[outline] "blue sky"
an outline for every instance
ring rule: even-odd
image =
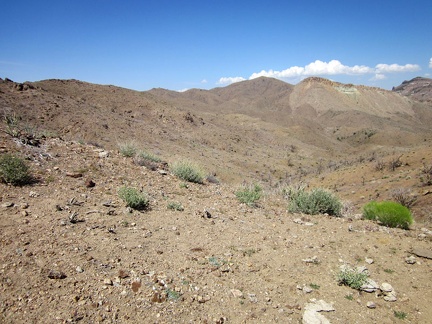
[[[137,90],[146,90],[157,87],[175,90],[194,88],[208,89],[259,76],[270,76],[294,84],[309,76],[322,76],[339,82],[370,85],[388,89],[416,76],[430,77],[432,73],[432,7],[429,0],[392,0],[351,0],[339,1],[333,0],[237,1],[233,0],[169,1],[162,0],[146,1],[94,0],[16,1],[6,0],[1,4],[0,19],[0,77],[7,77],[17,82],[34,81],[51,78],[74,79],[101,84],[110,84]]]

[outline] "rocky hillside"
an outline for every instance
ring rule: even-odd
[[[402,84],[398,86],[393,88],[393,91],[407,97],[414,99],[414,100],[430,102],[432,101],[432,79],[420,77],[415,78],[407,81],[402,82]]]
[[[403,319],[415,323],[427,323],[432,315],[429,303],[432,296],[430,288],[432,231],[430,225],[415,223],[410,230],[392,229],[359,218],[355,211],[347,209],[342,218],[325,215],[288,214],[283,191],[267,188],[255,209],[236,200],[236,187],[208,182],[197,184],[184,182],[163,169],[153,171],[114,151],[56,138],[43,140],[37,146],[27,145],[1,132],[0,147],[2,152],[25,157],[35,178],[32,184],[20,187],[0,183],[1,282],[0,321],[6,323],[42,322],[47,323],[136,323],[145,321],[155,323],[242,323],[271,322],[315,323],[326,319],[333,323],[394,323]],[[347,183],[349,178],[340,173],[341,190],[376,193],[372,188],[377,182],[398,179],[400,174],[408,177],[408,165],[396,173],[374,171],[373,162],[362,165],[370,175],[363,184]],[[148,209],[140,211],[128,208],[118,193],[123,186],[133,187],[149,197]],[[357,269],[371,280],[360,291],[338,283],[338,277],[348,269]]]

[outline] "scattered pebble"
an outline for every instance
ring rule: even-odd
[[[87,181],[86,179],[85,186],[88,188],[96,187],[94,186],[96,185],[94,181],[90,179],[88,179]]]
[[[67,277],[65,273],[61,271],[55,270],[49,270],[48,274],[48,278],[53,279],[63,279]]]
[[[374,302],[370,301],[368,301],[366,305],[367,307],[367,308],[371,309],[375,309],[376,308],[376,304]]]
[[[408,264],[415,264],[417,261],[415,256],[411,255],[411,256],[405,258],[405,262]]]
[[[6,202],[1,205],[1,206],[5,208],[13,207],[14,205],[14,203],[12,202]]]
[[[230,291],[233,296],[237,298],[241,298],[243,297],[243,293],[240,290],[236,289],[231,289]]]

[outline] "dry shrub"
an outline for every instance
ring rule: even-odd
[[[411,193],[410,189],[404,188],[397,188],[399,189],[394,189],[391,194],[393,199],[394,200],[404,206],[408,208],[412,207],[415,203],[417,199],[417,197],[411,194]]]

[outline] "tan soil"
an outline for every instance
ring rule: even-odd
[[[1,204],[13,203],[12,207],[1,207],[1,320],[6,323],[40,322],[49,323],[75,322],[152,323],[173,323],[200,322],[217,323],[300,322],[305,304],[312,298],[322,299],[333,304],[336,311],[324,314],[332,323],[396,323],[395,311],[406,312],[408,322],[427,323],[432,315],[429,303],[431,296],[431,260],[417,257],[417,264],[407,264],[405,260],[413,247],[431,250],[430,236],[422,235],[421,224],[417,224],[409,231],[385,228],[369,221],[319,215],[311,216],[286,213],[286,202],[280,194],[268,193],[260,202],[259,208],[250,208],[236,201],[233,187],[213,184],[188,184],[186,189],[173,175],[164,175],[135,165],[132,160],[112,151],[107,159],[98,157],[100,148],[53,139],[45,142],[41,148],[28,147],[19,149],[34,158],[30,165],[41,181],[30,186],[16,187],[0,184]],[[341,264],[367,265],[371,278],[380,283],[389,282],[397,292],[397,302],[387,302],[374,294],[364,293],[337,284],[336,275]],[[125,184],[144,189],[151,197],[150,211],[130,213],[118,197],[117,190]],[[186,208],[183,212],[168,210],[167,205],[171,200],[181,203]],[[50,271],[63,272],[67,278],[54,280],[48,277]],[[16,150],[10,139],[3,136],[2,146],[11,151]],[[306,285],[316,287],[310,294],[299,289]],[[92,189],[85,186],[86,179],[91,179],[97,184]],[[78,223],[69,223],[69,216],[77,212]],[[310,226],[293,222],[299,218],[314,225]],[[377,309],[366,308],[367,301],[375,302]],[[302,261],[315,256],[318,264]],[[84,177],[74,178],[66,174],[82,173]],[[373,264],[365,264],[365,258],[373,258]],[[211,218],[203,217],[205,209],[211,214]],[[243,297],[234,296],[238,289]],[[164,299],[168,290],[171,298]],[[111,207],[103,206],[110,201]]]
[[[429,323],[432,317],[431,298],[432,260],[417,255],[413,265],[406,262],[413,249],[431,251],[432,188],[421,183],[423,164],[432,165],[430,121],[432,109],[427,104],[404,101],[399,95],[357,86],[365,101],[382,99],[382,117],[358,111],[324,111],[325,106],[311,106],[319,92],[324,102],[335,84],[311,79],[297,88],[264,79],[207,92],[195,90],[181,96],[161,89],[142,93],[110,86],[91,85],[78,81],[51,80],[33,84],[44,88],[19,89],[13,82],[0,82],[0,103],[5,113],[17,113],[23,122],[57,134],[42,140],[41,147],[23,145],[4,132],[0,132],[0,153],[13,153],[26,158],[38,182],[18,188],[0,182],[0,231],[1,235],[0,270],[0,323],[244,323],[300,323],[307,303],[314,298],[333,304],[335,311],[322,314],[333,323],[400,323],[394,312],[406,313],[405,323]],[[142,148],[158,154],[169,163],[186,157],[204,166],[208,172],[214,172],[221,183],[187,184],[173,176],[139,166],[117,153],[117,144],[133,139]],[[331,189],[352,207],[342,218],[287,213],[287,202],[281,190],[285,185],[299,183]],[[390,229],[359,218],[363,204],[374,199],[391,199],[392,190],[407,188],[418,198],[412,209],[415,221],[410,230]],[[389,282],[397,292],[397,302],[387,302],[380,296],[337,285],[336,275],[343,264],[368,267],[370,278],[380,283]],[[144,190],[150,197],[150,210],[130,212],[117,194],[124,184]],[[238,203],[234,194],[243,181],[260,183],[265,190],[257,209]],[[304,106],[287,106],[292,91],[304,91]],[[388,169],[389,162],[400,156],[403,164],[393,172]],[[185,211],[174,211],[167,208],[168,202],[181,203]],[[402,102],[398,109],[409,113],[391,113],[389,105]],[[377,161],[383,161],[386,167],[380,171],[376,170]],[[312,92],[304,90],[307,82],[319,82],[309,86]],[[372,301],[377,305],[374,310],[365,305]],[[351,95],[352,86],[344,86],[344,91]],[[95,181],[94,188],[85,186],[89,180]],[[308,294],[303,290],[304,285],[313,288]],[[271,115],[261,109],[273,108]],[[100,157],[101,152],[109,152],[108,157]],[[317,262],[303,261],[316,257]],[[345,97],[344,103],[355,104]]]

